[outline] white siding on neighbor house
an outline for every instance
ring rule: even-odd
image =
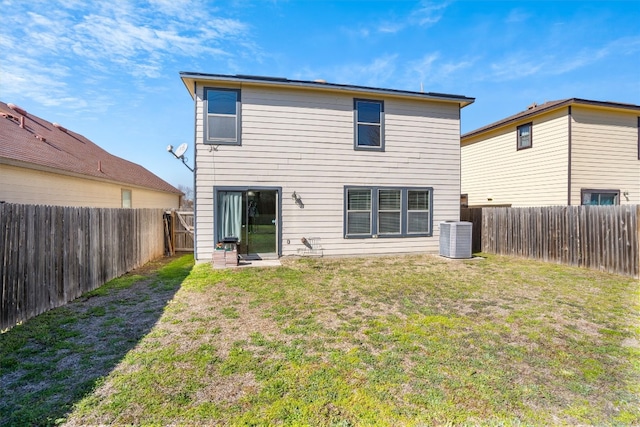
[[[179,208],[179,196],[175,194],[150,190],[142,188],[59,174],[50,172],[4,164],[0,164],[0,200],[8,203],[50,205],[59,206],[121,208],[121,193],[123,189],[132,190],[132,208]]]
[[[217,145],[213,147],[202,143],[204,137],[203,86],[199,85],[197,91],[196,126],[196,204],[197,256],[200,261],[210,261],[213,248],[213,186],[282,187],[282,255],[295,255],[303,246],[300,238],[320,238],[325,255],[342,255],[434,252],[438,251],[438,222],[459,219],[459,106],[454,103],[426,102],[324,91],[297,90],[288,88],[274,89],[246,85],[242,87],[242,146]],[[433,187],[433,237],[361,239],[345,239],[343,226],[344,185]],[[353,98],[383,99],[385,111],[385,152],[354,151]],[[299,207],[290,197],[295,190],[305,207]]]
[[[462,147],[462,194],[468,194],[468,206],[489,205],[511,205],[515,207],[553,205],[563,205],[567,204],[568,180],[568,110],[564,109],[534,118],[532,128],[532,148],[517,150],[517,141],[516,132],[517,126],[532,121],[526,119],[486,135],[464,140]]]
[[[620,200],[621,204],[640,204],[640,160],[638,160],[638,113],[619,112],[574,106],[572,110],[572,204],[577,205],[581,204],[581,189],[619,190],[621,195]],[[626,198],[622,193],[625,191],[629,193]]]

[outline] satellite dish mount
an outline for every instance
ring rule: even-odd
[[[175,158],[181,160],[184,165],[192,172],[194,172],[194,169],[192,168],[186,163],[187,159],[184,155],[188,148],[188,144],[186,143],[182,143],[174,152],[172,144],[167,146],[167,151],[172,154],[173,154]]]

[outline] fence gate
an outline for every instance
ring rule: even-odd
[[[168,252],[172,254],[176,252],[193,252],[194,248],[194,215],[193,211],[168,211],[165,216],[166,222],[165,227],[165,231],[168,235]]]

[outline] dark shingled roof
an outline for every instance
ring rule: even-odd
[[[24,110],[20,111],[10,108],[5,102],[0,102],[0,159],[6,159],[58,170],[64,173],[77,174],[87,177],[177,194],[182,194],[182,192],[141,166],[111,154],[81,135],[28,113],[23,116]],[[24,117],[24,127],[21,127],[21,117]]]
[[[534,104],[526,110],[485,126],[469,132],[461,136],[461,139],[469,138],[487,131],[520,121],[539,114],[574,104],[581,105],[586,105],[606,108],[623,109],[640,111],[640,106],[633,104],[619,103],[607,101],[596,101],[577,98],[564,99],[553,101],[549,101],[539,105]]]

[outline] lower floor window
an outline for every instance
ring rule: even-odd
[[[132,194],[131,190],[126,189],[122,189],[121,192],[121,202],[122,208],[132,208]]]
[[[581,205],[620,205],[620,190],[608,190],[586,189],[581,189]]]
[[[345,186],[345,193],[344,224],[346,238],[391,237],[432,236],[432,212],[431,208],[433,192],[432,188],[406,188]]]

